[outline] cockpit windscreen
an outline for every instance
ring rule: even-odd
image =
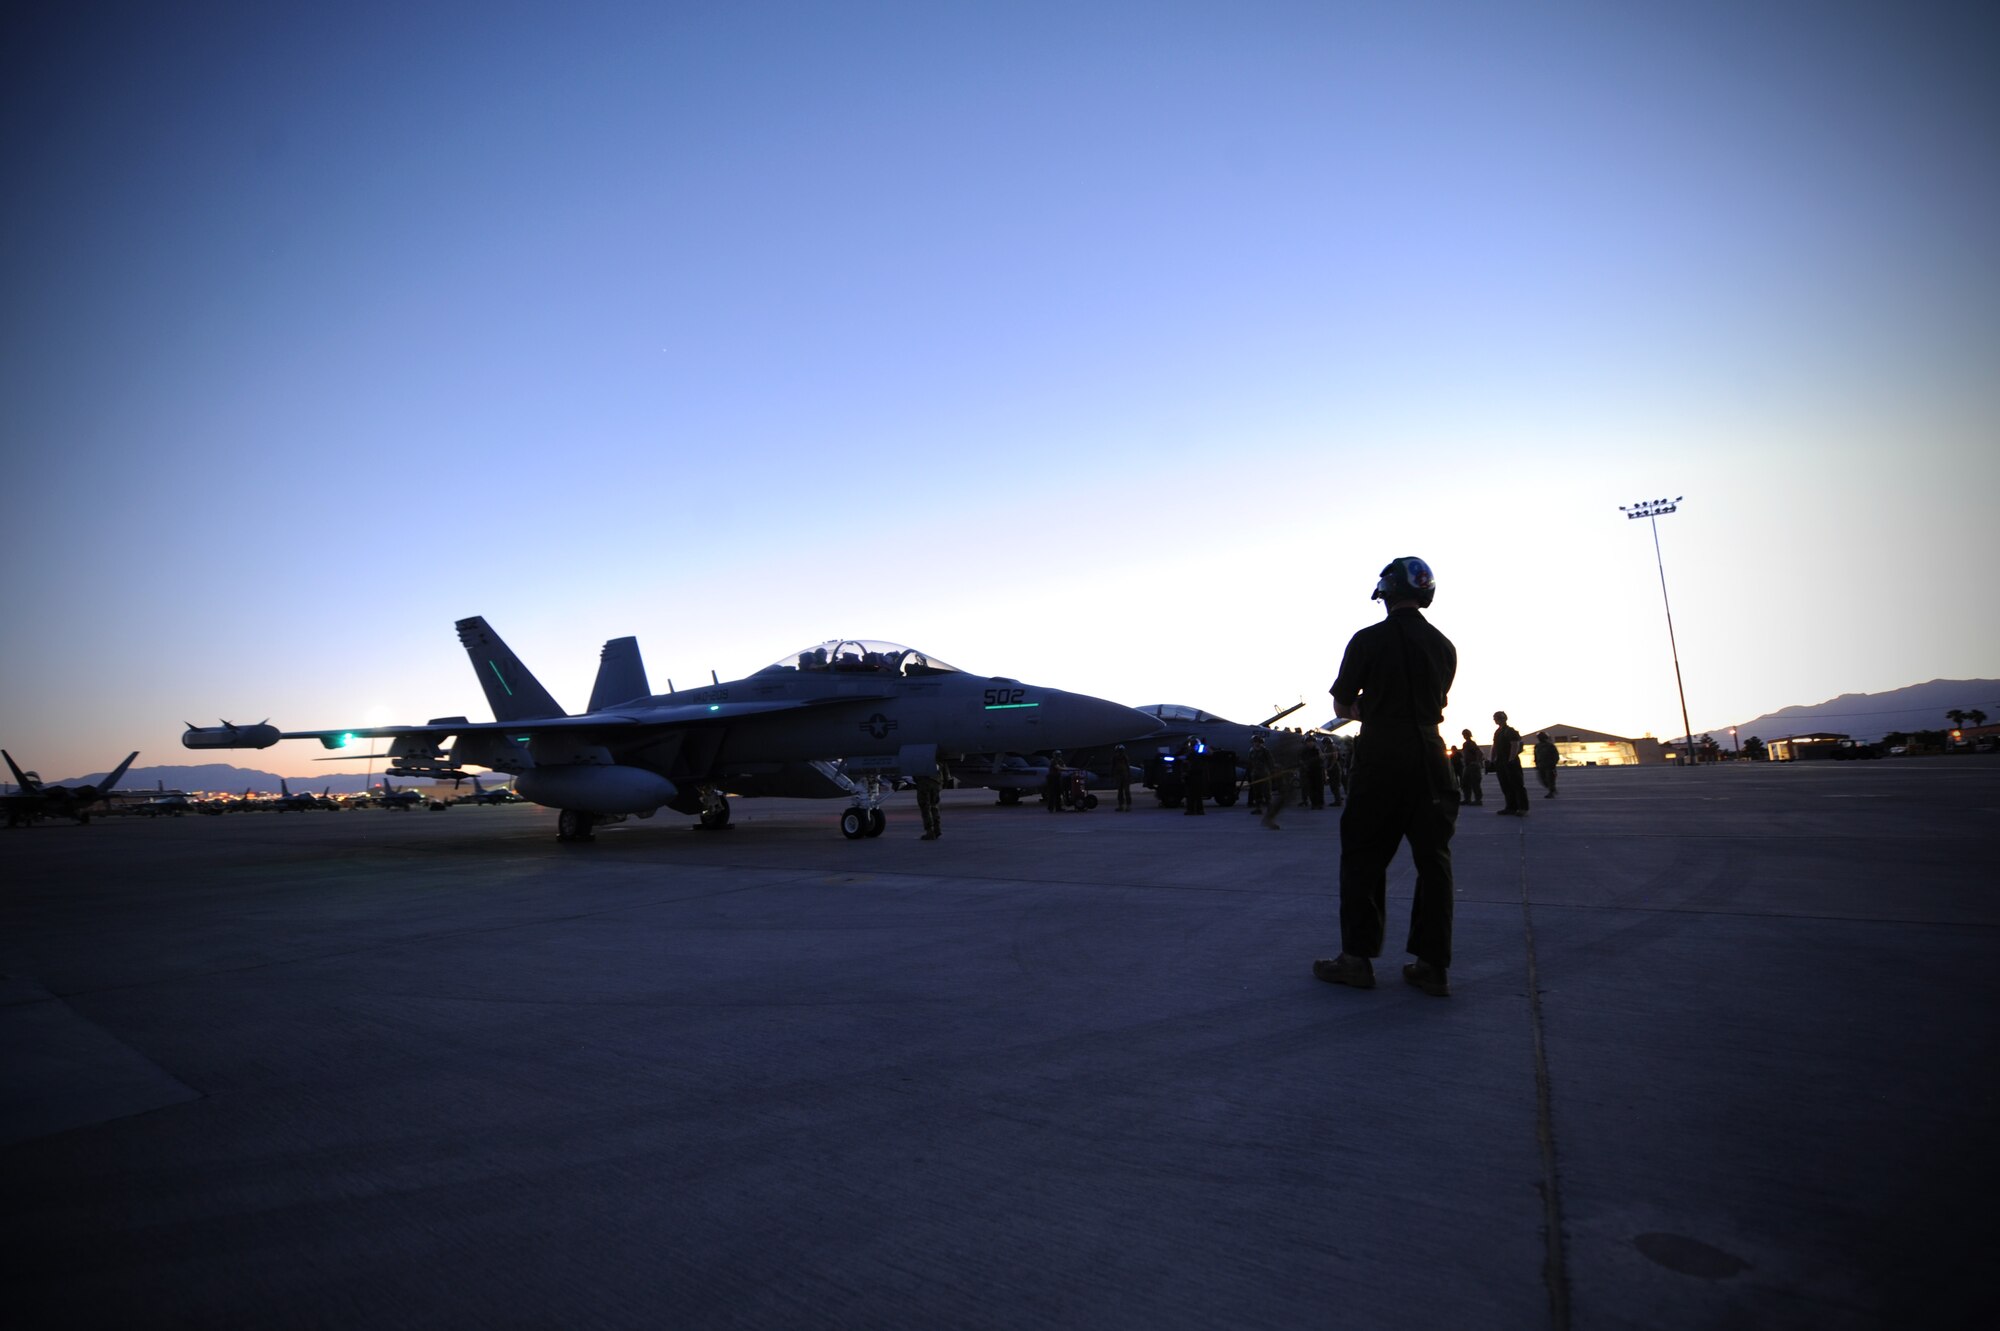
[[[797,652],[766,666],[759,674],[783,671],[874,674],[907,677],[960,673],[957,668],[928,655],[898,644],[877,640],[831,640]]]

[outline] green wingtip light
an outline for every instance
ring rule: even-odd
[[[721,710],[720,705],[718,704],[710,704],[708,710],[711,712],[717,712]]]
[[[336,737],[336,747],[347,747],[352,743],[355,737],[352,732],[344,732]]]

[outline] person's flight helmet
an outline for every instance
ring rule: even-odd
[[[1383,568],[1371,598],[1389,602],[1406,599],[1415,600],[1420,607],[1427,608],[1432,604],[1435,592],[1435,577],[1429,565],[1419,557],[1409,556],[1395,559]]]

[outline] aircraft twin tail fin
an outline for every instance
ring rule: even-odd
[[[138,751],[132,751],[106,779],[102,788],[108,791],[116,788],[119,782],[131,765],[139,755]]]
[[[10,754],[0,749],[0,757],[4,757],[7,765],[13,775],[16,784],[23,793],[33,793],[40,790],[42,784],[38,781],[30,779],[12,758]]]
[[[479,678],[496,720],[506,722],[562,717],[567,714],[483,618],[476,616],[456,622],[456,630]]]
[[[651,695],[636,637],[630,636],[606,641],[601,653],[600,667],[587,710],[594,712],[600,709]]]

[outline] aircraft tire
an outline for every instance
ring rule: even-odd
[[[1003,788],[998,793],[998,803],[1004,806],[1018,806],[1022,801],[1022,793],[1019,789]]]
[[[845,838],[851,840],[859,839],[865,835],[868,822],[865,810],[856,805],[844,811],[840,819],[840,829]]]
[[[868,810],[868,824],[865,835],[873,838],[882,834],[886,827],[886,816],[880,808]]]
[[[591,828],[594,821],[591,815],[583,811],[566,809],[559,812],[558,825],[558,842],[580,842],[592,840]]]

